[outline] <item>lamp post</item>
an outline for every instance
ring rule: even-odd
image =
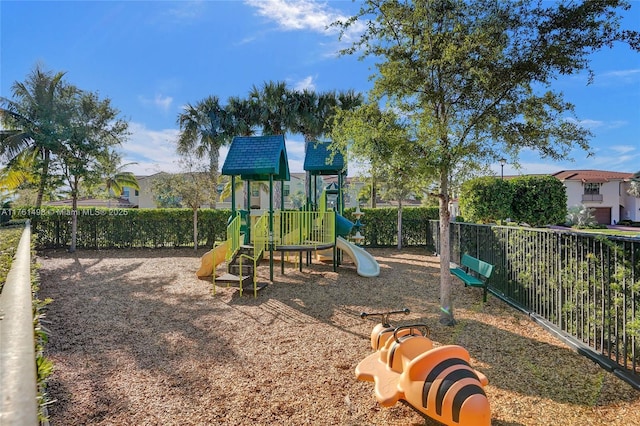
[[[505,163],[506,165],[507,160],[503,157],[499,159],[500,165],[501,163],[501,177],[502,181],[504,178],[504,172],[503,174],[504,167]]]

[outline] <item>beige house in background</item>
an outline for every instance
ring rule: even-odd
[[[593,209],[594,215],[599,224],[615,224],[623,220],[640,221],[640,199],[628,194],[633,173],[592,170],[566,170],[551,174],[565,185],[567,197],[567,208],[583,205]]]

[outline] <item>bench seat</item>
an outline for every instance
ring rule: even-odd
[[[473,257],[465,253],[462,257],[461,261],[462,267],[454,264],[451,265],[450,272],[462,281],[467,286],[483,288],[483,301],[486,302],[487,294],[487,280],[491,274],[494,266],[488,263]],[[471,271],[473,275],[469,273]]]
[[[465,286],[480,287],[484,287],[484,282],[478,278],[468,274],[460,268],[454,268],[449,271],[465,283]]]

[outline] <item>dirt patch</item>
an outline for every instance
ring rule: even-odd
[[[345,264],[335,273],[331,266],[315,263],[300,272],[289,263],[283,276],[276,261],[274,281],[254,299],[252,295],[238,296],[236,288],[218,288],[214,297],[211,283],[194,277],[203,251],[162,249],[152,250],[83,251],[73,254],[53,250],[41,254],[41,298],[50,297],[55,301],[47,308],[47,327],[52,331],[46,353],[56,365],[49,387],[49,395],[56,400],[49,409],[52,425],[196,425],[217,424],[240,425],[434,425],[403,403],[385,409],[376,404],[372,383],[356,381],[353,368],[370,353],[369,336],[375,321],[360,319],[359,312],[409,308],[411,313],[404,321],[429,323],[435,345],[458,343],[471,352],[472,366],[485,374],[490,382],[486,390],[491,405],[493,425],[640,425],[640,392],[573,351],[529,319],[492,296],[483,305],[481,290],[454,285],[456,327],[438,325],[439,268],[436,259],[420,249],[370,249],[382,267],[379,278],[358,277],[352,264]],[[267,261],[259,269],[261,280],[268,281],[269,271]]]

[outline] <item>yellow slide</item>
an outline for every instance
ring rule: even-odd
[[[208,277],[213,275],[216,266],[225,260],[226,252],[230,243],[229,239],[222,244],[207,252],[201,257],[201,266],[196,273],[197,277],[200,278]]]

